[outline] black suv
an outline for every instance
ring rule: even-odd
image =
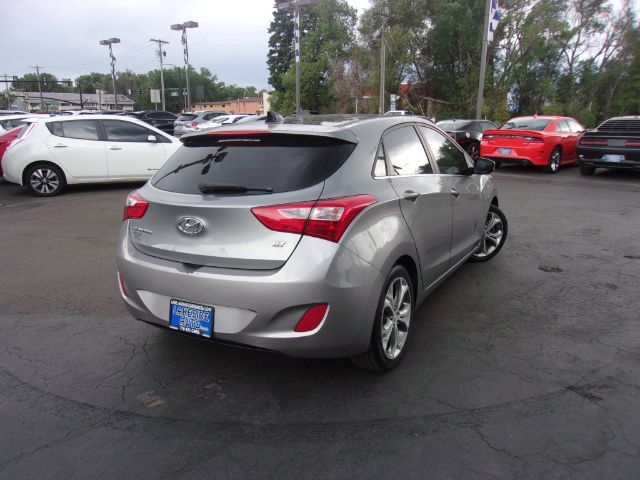
[[[131,116],[149,124],[171,135],[174,133],[174,123],[177,118],[177,116],[170,112],[164,111],[147,110],[145,111],[131,112],[126,115]]]

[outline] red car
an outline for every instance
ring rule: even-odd
[[[549,116],[535,116],[513,118],[506,122],[498,129],[485,131],[480,146],[480,156],[494,160],[497,167],[501,164],[514,164],[543,166],[546,173],[556,173],[561,165],[577,163],[577,144],[584,130],[583,126],[574,119],[569,117]]]
[[[7,148],[15,138],[19,136],[21,132],[24,127],[24,125],[12,129],[8,131],[4,134],[0,136],[0,178],[3,174],[2,167],[2,158]]]

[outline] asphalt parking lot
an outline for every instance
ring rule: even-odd
[[[401,367],[385,376],[357,370],[346,361],[310,361],[219,345],[153,328],[129,318],[117,292],[114,254],[124,199],[136,185],[79,187],[52,199],[36,199],[0,181],[0,479],[39,478],[278,478],[589,479],[637,479],[640,472],[640,174],[603,171],[588,179],[570,167],[553,176],[512,166],[494,174],[501,193],[500,204],[510,220],[510,239],[498,257],[489,263],[464,265],[420,307]]]

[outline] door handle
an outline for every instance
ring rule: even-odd
[[[68,146],[64,144],[58,144],[54,145],[54,148],[67,148]]]
[[[410,190],[406,190],[404,193],[403,198],[412,202],[414,202],[419,198],[420,194],[417,192]]]
[[[122,147],[115,146],[111,146],[110,145],[109,150],[122,150]]]
[[[455,188],[452,188],[451,191],[451,193],[456,199],[459,198],[460,194]]]

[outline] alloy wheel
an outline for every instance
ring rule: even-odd
[[[381,341],[383,351],[386,357],[392,360],[397,358],[402,352],[407,338],[411,318],[412,306],[412,299],[409,285],[404,277],[398,277],[390,283],[385,296],[382,314],[381,329]]]
[[[550,161],[549,166],[551,171],[556,172],[559,170],[561,161],[561,153],[559,150],[555,150],[552,155]]]
[[[500,246],[504,236],[504,226],[502,220],[499,215],[491,211],[488,214],[484,229],[484,233],[480,247],[480,249],[475,253],[475,257],[482,258],[489,256]]]
[[[45,195],[54,193],[60,186],[60,179],[55,171],[46,167],[42,167],[33,171],[30,178],[30,186],[37,192]]]

